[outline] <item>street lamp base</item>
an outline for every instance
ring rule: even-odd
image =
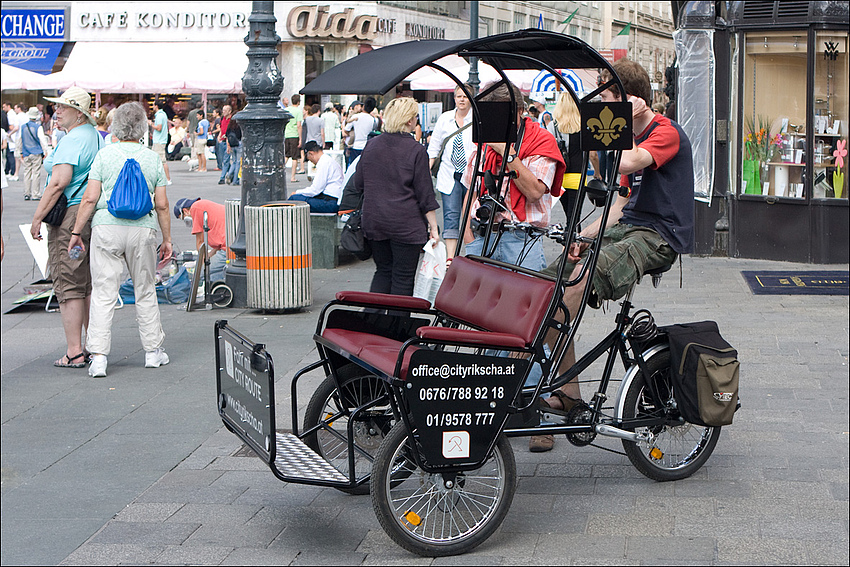
[[[231,263],[227,265],[225,272],[225,283],[230,287],[233,292],[233,300],[230,307],[241,308],[248,308],[247,295],[247,267],[235,265]]]

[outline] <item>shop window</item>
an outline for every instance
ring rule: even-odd
[[[501,20],[498,20],[497,24],[498,34],[507,33],[510,31],[510,27],[509,22]]]
[[[848,168],[848,118],[850,118],[850,100],[848,96],[848,64],[847,55],[848,33],[820,31],[815,35],[814,115],[811,121],[814,132],[813,177],[814,181],[813,198],[820,199],[848,199],[848,186],[847,174]]]
[[[811,184],[806,184],[806,137],[809,124],[806,118],[807,86],[807,33],[803,30],[787,32],[754,32],[746,34],[744,41],[744,52],[742,100],[743,120],[742,125],[741,194],[762,195],[771,201],[777,198],[803,199],[809,197],[806,192],[811,190]]]

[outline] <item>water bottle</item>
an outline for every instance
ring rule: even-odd
[[[72,248],[68,253],[70,258],[75,260],[80,258],[81,255],[83,250],[81,246],[77,245]]]

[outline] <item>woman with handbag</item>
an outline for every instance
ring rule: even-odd
[[[87,254],[74,258],[68,255],[68,247],[91,166],[98,151],[105,143],[94,127],[95,121],[91,114],[91,96],[80,87],[71,87],[58,98],[45,98],[57,104],[54,116],[58,124],[66,133],[43,164],[48,174],[47,186],[32,221],[31,236],[40,241],[42,220],[47,224],[48,246],[48,266],[54,293],[59,303],[66,342],[66,353],[54,362],[54,366],[66,368],[83,368],[87,358],[82,346],[82,329],[88,326],[88,315],[92,287],[89,260]],[[84,244],[88,245],[91,233],[90,223],[85,221],[76,232]]]
[[[83,198],[67,251],[79,246],[90,255],[93,287],[87,343],[91,358],[89,373],[92,377],[106,377],[107,357],[111,349],[111,327],[125,265],[128,269],[133,282],[137,320],[147,368],[156,368],[169,362],[169,357],[162,348],[165,336],[162,328],[155,285],[157,258],[157,229],[161,230],[162,238],[159,254],[162,259],[171,258],[172,254],[170,209],[166,192],[167,179],[160,155],[138,143],[147,128],[146,112],[139,102],[127,102],[117,108],[113,122],[113,134],[120,140],[99,153],[92,164],[89,183]],[[90,248],[81,237],[81,232],[90,219],[92,227]],[[120,203],[121,194],[137,197]],[[134,212],[119,212],[123,205]],[[114,190],[119,199],[111,199]],[[132,193],[121,192],[133,187]]]
[[[435,199],[426,150],[411,135],[417,119],[418,105],[411,97],[402,97],[391,100],[384,112],[384,133],[368,141],[362,152],[354,177],[355,190],[363,194],[362,215],[362,231],[370,245],[376,269],[370,288],[371,292],[412,295],[420,251],[429,239],[435,242],[439,239],[435,210],[440,207]]]
[[[441,114],[436,123],[428,145],[429,162],[432,174],[436,179],[436,189],[442,193],[443,217],[443,236],[446,245],[448,259],[455,255],[459,233],[459,222],[465,189],[460,180],[466,168],[469,157],[475,153],[476,148],[472,140],[472,131],[471,127],[473,115],[470,101],[464,89],[471,93],[473,89],[468,85],[455,87],[454,97],[456,108]]]

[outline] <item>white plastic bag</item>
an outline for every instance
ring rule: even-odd
[[[433,304],[433,303],[446,272],[447,253],[445,243],[440,241],[435,244],[433,238],[423,247],[424,255],[416,275],[413,296],[416,297],[426,299]]]

